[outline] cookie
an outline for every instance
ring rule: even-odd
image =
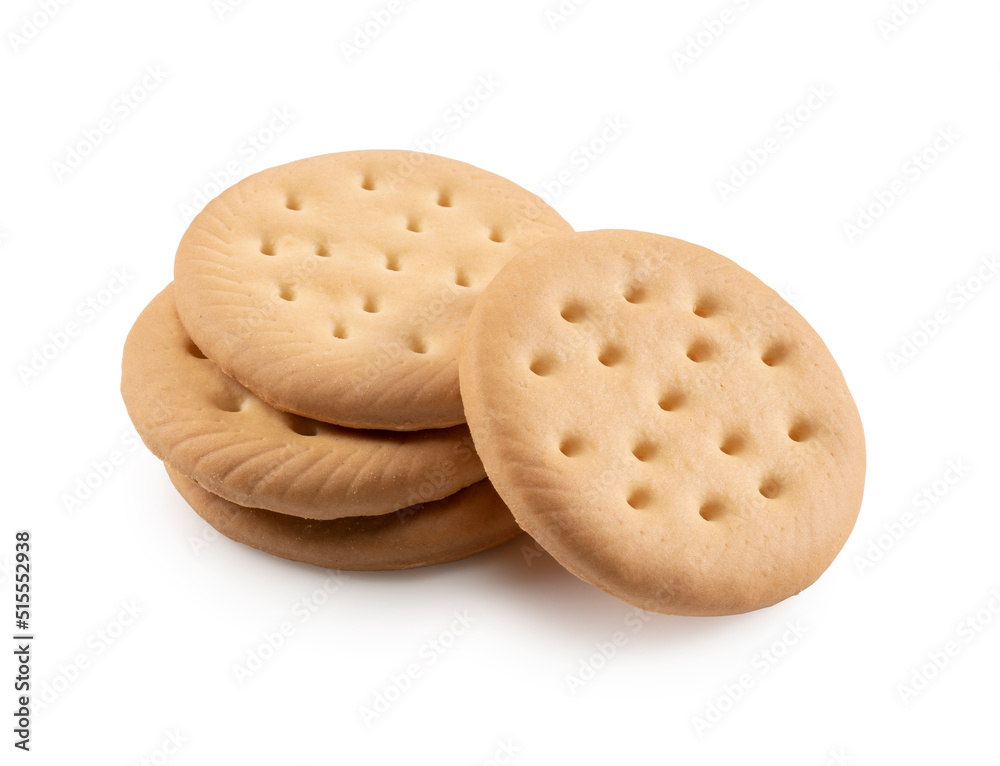
[[[168,476],[187,503],[208,523],[226,537],[273,555],[292,560],[340,570],[400,570],[453,561],[493,548],[522,532],[488,480],[480,481],[445,498],[380,516],[339,518],[317,521],[235,504],[209,492],[167,464]]]
[[[142,312],[126,339],[122,367],[122,395],[137,432],[154,454],[214,493],[236,503],[311,518],[329,518],[330,514],[357,516],[387,513],[413,504],[441,499],[485,478],[485,472],[473,448],[467,427],[405,433],[364,431],[341,428],[275,410],[228,377],[206,357],[185,333],[175,310],[172,285],[167,287]]]
[[[745,612],[774,604],[807,588],[828,567],[849,537],[861,505],[865,472],[865,442],[859,414],[839,368],[819,336],[795,310],[758,279],[724,257],[696,245],[648,233],[612,230],[574,234],[548,239],[510,262],[484,291],[468,322],[460,363],[462,395],[474,441],[492,482],[522,527],[577,577],[643,609],[671,614],[720,615]]]
[[[478,295],[502,266],[521,250],[552,234],[573,231],[543,200],[499,176],[451,159],[406,151],[359,151],[313,157],[263,171],[236,184],[211,201],[193,221],[179,244],[174,265],[178,314],[197,346],[229,375],[278,409],[349,427],[406,430],[446,427],[465,422],[458,385],[457,361],[462,330]]]

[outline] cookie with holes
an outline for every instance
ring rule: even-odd
[[[210,525],[229,538],[275,556],[334,569],[360,571],[407,569],[458,560],[492,548],[522,532],[488,480],[480,481],[445,498],[381,515],[313,520],[235,504],[209,492],[167,464],[168,475],[183,498]]]
[[[211,492],[241,505],[318,519],[334,516],[361,516],[389,513],[414,504],[442,499],[486,477],[465,426],[408,433],[347,429],[277,411],[224,374],[191,340],[177,317],[172,284],[159,294],[140,314],[126,340],[122,365],[122,395],[135,428],[151,452]]]
[[[573,574],[642,609],[672,614],[721,616],[766,607],[802,591],[825,571],[847,540],[860,509],[865,475],[865,442],[860,417],[840,369],[813,328],[769,287],[728,259],[696,245],[648,233],[609,230],[553,237],[512,260],[484,291],[467,325],[460,363],[462,392],[472,436],[492,482],[521,526]]]
[[[508,180],[464,163],[432,155],[401,151],[359,151],[313,157],[263,171],[236,184],[211,201],[193,221],[181,241],[175,259],[175,289],[180,318],[197,345],[229,375],[278,409],[349,427],[406,430],[446,427],[465,422],[458,384],[457,360],[463,326],[481,290],[511,257],[549,235],[573,231],[544,201]]]

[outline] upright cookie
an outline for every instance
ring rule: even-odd
[[[152,452],[214,493],[236,503],[311,518],[388,513],[413,504],[440,499],[486,477],[465,426],[410,433],[375,432],[346,429],[280,412],[263,402],[219,370],[188,337],[177,316],[170,285],[143,310],[126,339],[122,367],[122,396],[138,433]]]
[[[231,539],[279,557],[339,570],[394,570],[414,568],[458,560],[495,547],[519,534],[521,530],[488,481],[480,481],[445,498],[380,516],[341,518],[316,521],[235,504],[207,491],[167,464],[167,472],[174,485],[191,507],[214,528]]]
[[[773,604],[806,588],[828,567],[851,533],[862,500],[866,449],[860,417],[841,373],[820,337],[793,308],[754,276],[718,254],[680,240],[631,231],[599,231],[557,237],[541,243],[507,265],[483,293],[468,322],[461,358],[461,389],[472,434],[490,478],[522,527],[575,575],[643,609],[674,614],[717,615],[744,612]]]
[[[194,219],[179,245],[174,268],[179,316],[196,344],[228,374],[278,409],[349,427],[411,430],[451,426],[465,422],[458,386],[457,359],[463,327],[481,290],[514,254],[550,235],[573,229],[541,199],[507,180],[464,163],[431,155],[400,151],[363,151],[319,156],[272,168],[243,180],[217,197]]]

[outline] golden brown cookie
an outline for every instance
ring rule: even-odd
[[[193,221],[179,245],[174,266],[178,314],[197,345],[228,374],[278,409],[349,427],[412,430],[452,426],[464,422],[458,382],[457,360],[463,326],[478,295],[501,267],[521,250],[552,234],[573,229],[542,200],[506,179],[456,160],[406,151],[359,151],[313,157],[263,171],[236,184],[209,203]]]
[[[771,605],[806,588],[827,568],[849,537],[861,504],[865,471],[865,443],[860,417],[839,368],[819,336],[797,312],[756,277],[716,253],[676,239],[632,231],[599,231],[553,237],[510,262],[486,289],[469,318],[461,355],[461,389],[473,438],[492,482],[523,528],[575,575],[643,609],[673,614],[712,615],[739,613]]]
[[[275,410],[221,372],[188,337],[177,316],[170,285],[144,309],[126,339],[122,367],[122,395],[136,430],[152,452],[215,494],[242,505],[265,508],[308,518],[330,518],[329,514],[360,516],[391,512],[413,504],[441,499],[486,477],[465,426],[406,433],[363,431],[333,426]]]
[[[521,532],[510,513],[488,481],[483,480],[443,499],[378,516],[310,520],[261,509],[240,506],[207,491],[168,464],[166,468],[171,481],[190,506],[208,523],[226,537],[273,555],[292,560],[340,570],[394,570],[414,568],[458,560],[492,548],[514,537]]]

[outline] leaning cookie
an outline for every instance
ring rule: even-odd
[[[413,504],[441,499],[486,477],[465,427],[406,433],[363,431],[328,425],[275,410],[221,372],[189,339],[176,314],[172,284],[159,294],[140,315],[126,339],[122,365],[122,395],[137,432],[152,452],[214,493],[236,503],[314,519],[387,513]]]
[[[341,518],[317,521],[234,504],[207,491],[167,464],[167,472],[174,485],[191,507],[208,523],[226,537],[278,557],[334,569],[362,571],[407,569],[454,561],[485,551],[511,539],[522,532],[488,480],[481,481],[446,498],[380,516]]]
[[[521,526],[572,573],[646,610],[685,615],[717,615],[743,612],[771,605],[805,589],[829,566],[850,535],[861,504],[865,473],[865,446],[861,420],[842,373],[818,334],[796,311],[756,277],[720,255],[677,239],[630,231],[599,231],[551,238],[511,261],[486,289],[472,312],[463,343],[460,369],[462,394],[473,437],[491,480]]]

